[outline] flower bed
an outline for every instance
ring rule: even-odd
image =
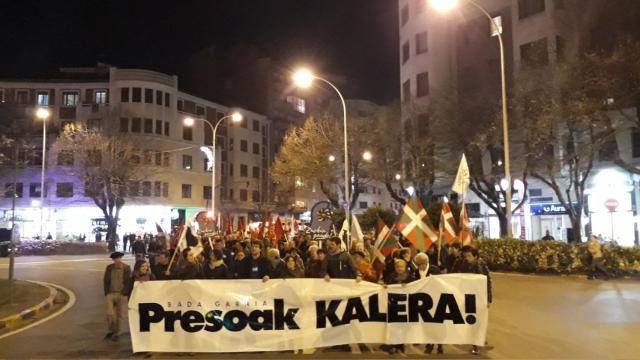
[[[571,244],[555,241],[527,241],[502,238],[504,239],[482,239],[474,242],[480,251],[482,257],[492,270],[503,271],[512,271],[530,273],[554,273],[559,274],[586,273],[589,267],[590,256],[587,250],[587,244]],[[602,247],[606,269],[620,276],[640,276],[640,247],[627,248],[606,242]]]
[[[58,241],[45,240],[43,241],[23,241],[17,244],[16,245],[16,255],[22,256],[29,255],[75,255],[98,254],[107,254],[107,242],[102,242],[92,243],[80,242]]]

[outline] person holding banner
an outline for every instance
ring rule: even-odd
[[[462,247],[462,256],[464,260],[464,264],[462,268],[462,273],[472,273],[485,275],[487,280],[487,306],[489,307],[492,302],[492,282],[489,269],[485,261],[479,257],[479,253],[477,249],[468,245]],[[479,354],[479,347],[474,344],[471,353],[475,355]]]
[[[178,265],[178,278],[182,280],[201,279],[202,277],[202,270],[200,265],[198,262],[196,257],[189,246],[182,251],[182,258]]]
[[[331,278],[350,279],[356,279],[356,281],[361,281],[362,279],[361,275],[357,268],[353,259],[348,252],[344,251],[340,248],[342,241],[339,237],[332,237],[327,240],[327,248],[328,252],[325,259],[322,264],[321,271],[321,275],[329,282]]]
[[[153,275],[154,273],[155,280],[169,280],[175,277],[175,266],[172,270],[168,275],[166,272],[170,261],[169,251],[161,251],[156,257],[155,264],[151,268]]]
[[[304,278],[304,268],[301,268],[297,258],[293,255],[287,255],[284,260],[286,267],[281,273],[281,278]]]
[[[203,274],[205,279],[231,279],[232,275],[224,261],[223,252],[219,249],[213,249],[210,254],[208,264],[204,265],[203,270]]]
[[[255,241],[251,243],[250,256],[244,259],[241,268],[241,272],[239,275],[239,279],[260,279],[264,282],[269,280],[270,269],[271,265],[268,259],[263,256],[262,253],[263,244],[259,241]]]
[[[242,277],[243,271],[244,261],[246,257],[246,254],[244,250],[236,250],[234,256],[232,264],[229,267],[229,271],[232,279],[238,279]]]
[[[412,273],[408,271],[408,265],[406,261],[401,258],[396,258],[393,265],[393,270],[389,277],[385,281],[385,286],[392,284],[407,284],[414,281],[414,277]],[[386,345],[380,348],[386,351],[390,354],[399,353],[404,353],[405,349],[404,344],[393,344],[391,345]]]
[[[414,279],[418,280],[426,278],[432,275],[439,275],[442,273],[436,265],[430,264],[428,256],[424,253],[419,253],[414,256],[413,262],[416,266],[414,273]],[[425,352],[429,354],[433,353],[434,344],[427,344],[425,348]],[[437,354],[444,354],[443,345],[441,344],[437,344]]]

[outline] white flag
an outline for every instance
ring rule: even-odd
[[[341,248],[342,250],[346,250],[347,247],[345,243],[344,236],[345,233],[349,234],[348,229],[348,222],[346,218],[338,235],[338,237],[342,240],[341,243]],[[349,239],[345,240],[348,241],[349,241]]]
[[[364,241],[364,236],[359,223],[356,216],[352,214],[351,234],[351,238],[359,241],[362,242]]]
[[[452,189],[455,192],[464,196],[470,183],[470,174],[468,166],[465,155],[463,154],[455,180]]]

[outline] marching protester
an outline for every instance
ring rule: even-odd
[[[464,265],[464,259],[462,258],[461,247],[460,243],[455,242],[447,245],[447,255],[448,257],[447,262],[447,266],[446,273],[459,273]]]
[[[168,267],[170,261],[170,257],[168,251],[162,251],[157,254],[155,261],[155,265],[154,263],[151,268],[154,276],[156,280],[169,280],[175,277],[175,267],[172,268],[172,273],[167,273]]]
[[[298,260],[295,256],[291,255],[286,255],[284,262],[286,267],[282,270],[281,274],[280,274],[282,278],[304,278],[304,268],[301,268]]]
[[[313,248],[316,256],[309,256],[307,264],[305,268],[305,276],[308,278],[322,278],[322,265],[325,258],[325,254],[324,250],[317,248],[317,245],[312,245],[309,249]]]
[[[267,258],[270,264],[270,271],[269,278],[281,278],[283,273],[286,268],[284,261],[280,258],[280,251],[276,248],[268,248],[267,251]]]
[[[225,242],[224,240],[220,238],[216,238],[214,242],[214,249],[215,249],[219,250],[222,254],[222,259],[227,266],[229,266],[232,260],[231,250],[226,248],[225,246]]]
[[[152,238],[147,248],[147,251],[149,259],[149,263],[150,263],[152,267],[155,263],[155,259],[158,254],[163,250],[161,245],[160,243],[160,239],[156,238]]]
[[[147,261],[143,260],[137,260],[134,266],[133,275],[133,281],[136,282],[147,282],[145,281],[155,280],[155,276],[150,269],[150,265]]]
[[[339,237],[332,237],[327,240],[327,248],[328,252],[321,266],[321,274],[327,282],[332,278],[352,279],[361,280],[361,276],[352,258],[347,251],[340,250],[341,240]]]
[[[461,272],[466,273],[472,273],[485,275],[487,279],[487,307],[492,303],[492,281],[489,269],[485,261],[479,257],[479,253],[477,249],[468,245],[461,248],[462,256],[464,260],[464,264]],[[473,344],[472,354],[477,355],[479,354],[479,347]]]
[[[609,280],[612,276],[606,269],[603,264],[604,263],[603,258],[602,246],[599,240],[596,236],[592,235],[590,243],[588,245],[587,249],[591,257],[591,261],[590,265],[589,272],[587,279],[592,280],[596,279],[598,270],[604,274],[606,280]]]
[[[408,265],[406,261],[401,258],[397,258],[394,262],[393,270],[385,280],[385,285],[396,284],[406,284],[414,281],[414,277],[412,273],[408,271]],[[390,354],[399,353],[404,353],[405,349],[404,344],[393,344],[380,347],[386,351]]]
[[[178,264],[178,278],[182,280],[198,279],[202,278],[202,271],[201,266],[198,262],[196,257],[189,246],[182,251],[182,257]]]
[[[131,246],[132,252],[134,254],[136,261],[140,260],[144,260],[146,255],[146,248],[144,243],[140,237],[139,236]]]
[[[120,320],[124,315],[127,298],[130,294],[132,289],[132,275],[131,268],[126,264],[122,262],[123,252],[114,252],[109,256],[114,262],[107,266],[104,275],[103,284],[104,282],[104,292],[106,299],[106,308],[108,327],[108,331],[105,338],[114,341],[118,341],[120,330]]]
[[[226,264],[224,263],[223,256],[223,252],[219,249],[214,248],[211,252],[209,257],[209,261],[203,268],[203,274],[205,279],[231,279],[232,275]]]
[[[244,265],[244,261],[246,257],[246,254],[244,250],[237,250],[234,255],[233,261],[229,267],[230,274],[233,279],[237,279],[242,278]]]
[[[355,263],[359,271],[362,275],[363,280],[374,283],[378,283],[379,278],[379,274],[377,272],[372,266],[367,258],[366,254],[361,251],[354,251],[353,258]]]
[[[251,242],[250,255],[243,260],[243,265],[241,269],[241,274],[239,274],[239,278],[244,279],[262,279],[264,283],[270,279],[269,277],[271,265],[268,259],[262,255],[263,243],[258,241]]]
[[[428,256],[424,253],[419,253],[414,256],[413,262],[416,266],[416,268],[413,275],[415,280],[420,280],[432,275],[438,275],[441,273],[438,267],[435,265],[430,264]],[[425,352],[429,354],[433,353],[434,344],[427,344],[425,348]],[[443,344],[437,344],[437,354],[444,354]]]

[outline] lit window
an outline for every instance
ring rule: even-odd
[[[37,95],[37,104],[42,106],[46,106],[49,105],[49,93],[47,92],[38,92]]]
[[[75,107],[77,105],[79,97],[78,93],[72,92],[63,92],[62,98],[63,106],[71,107]]]
[[[287,98],[287,102],[291,104],[296,111],[301,113],[304,114],[306,113],[306,102],[304,99],[294,96],[288,96]]]
[[[107,102],[107,91],[105,90],[97,90],[94,94],[94,102],[97,104],[106,104]]]

